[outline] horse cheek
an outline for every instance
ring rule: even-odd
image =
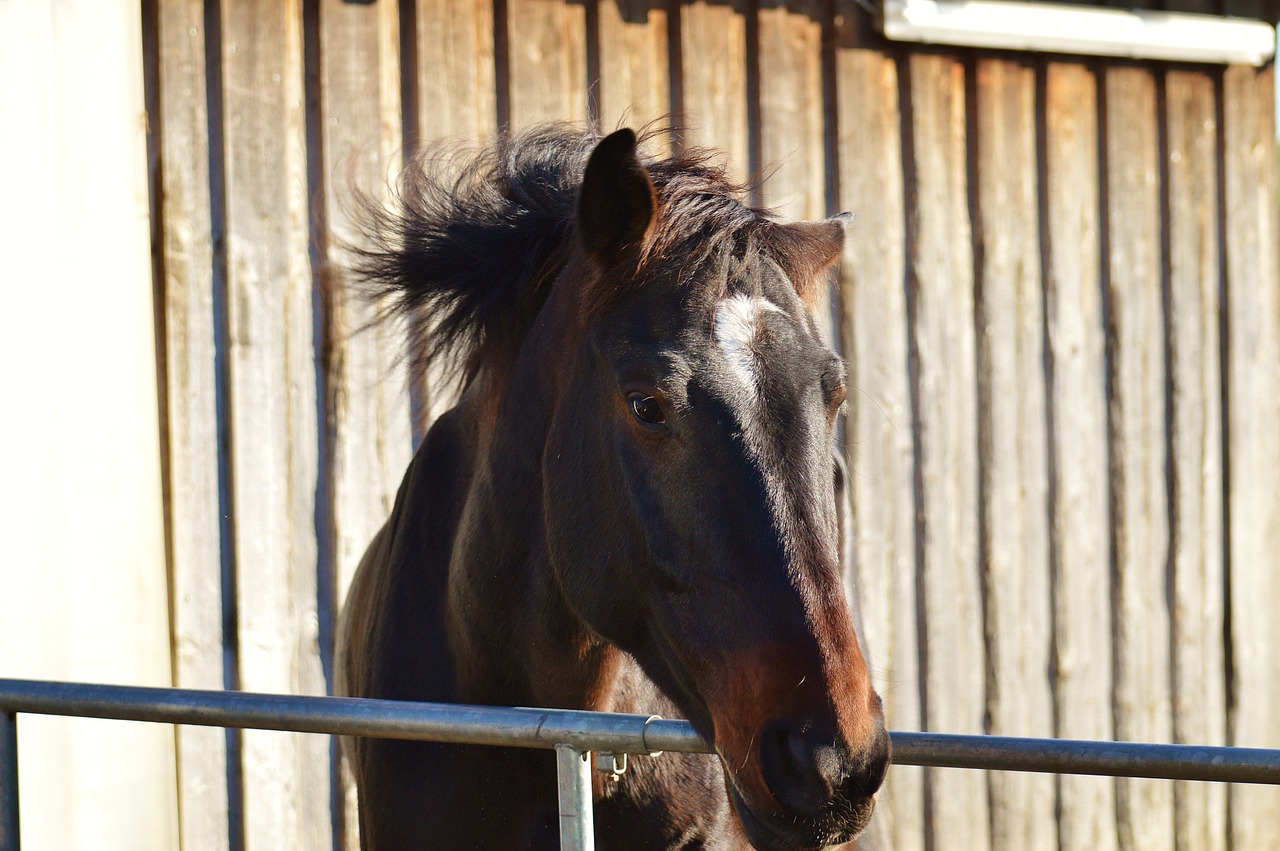
[[[625,574],[633,555],[626,544],[625,521],[619,506],[626,498],[615,467],[601,460],[609,454],[601,435],[584,428],[555,428],[544,469],[547,543],[553,566],[569,607],[596,632],[617,644],[616,633],[629,631],[628,621],[636,619],[626,591],[630,584]]]

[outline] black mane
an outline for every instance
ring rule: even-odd
[[[601,137],[598,133],[560,125],[544,125],[480,149],[416,158],[406,169],[389,208],[362,197],[363,244],[354,251],[353,271],[373,297],[386,298],[392,312],[417,319],[411,355],[441,363],[467,383],[483,365],[512,359],[574,246],[577,196],[586,161]],[[756,234],[770,223],[768,215],[741,203],[743,188],[731,182],[707,151],[696,150],[645,164],[661,198],[658,226],[644,252],[645,265],[674,257],[693,268],[712,254],[739,257],[757,249]]]

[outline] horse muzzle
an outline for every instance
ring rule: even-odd
[[[879,719],[869,740],[855,749],[840,744],[833,735],[825,735],[804,724],[779,720],[769,723],[760,734],[757,757],[759,770],[755,777],[731,777],[732,800],[739,819],[754,847],[771,851],[792,851],[827,848],[851,841],[866,827],[874,808],[874,796],[884,780],[890,760],[891,749],[888,735]]]

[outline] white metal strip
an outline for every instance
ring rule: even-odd
[[[883,0],[883,26],[885,37],[894,40],[1015,50],[1126,57],[1172,61],[1263,65],[1275,56],[1276,30],[1272,25],[1259,20],[1145,10],[1128,10],[1046,3],[1006,2],[999,0]]]

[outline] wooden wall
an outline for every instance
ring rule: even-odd
[[[8,0],[0,3],[0,384],[6,389],[0,417],[0,677],[93,681],[140,686],[170,685],[169,618],[149,240],[142,41],[137,4],[128,0]],[[23,714],[18,722],[22,846],[29,849],[100,849],[104,851],[167,851],[178,843],[173,727]],[[19,839],[0,828],[0,847],[15,848]]]
[[[345,178],[376,190],[408,151],[544,120],[594,121],[605,129],[671,115],[683,129],[659,140],[656,152],[696,143],[725,150],[735,175],[762,176],[756,199],[800,219],[848,209],[858,214],[825,326],[849,362],[852,390],[845,438],[855,495],[856,569],[872,669],[893,729],[1280,747],[1280,564],[1280,286],[1277,282],[1273,71],[885,45],[860,0],[376,0],[144,0],[158,303],[161,307],[175,685],[316,693],[331,689],[334,613],[364,545],[387,512],[416,435],[449,403],[431,373],[406,377],[389,330],[363,331],[371,311],[340,296],[341,241],[348,233]],[[898,768],[891,773],[873,841],[893,849],[1249,849],[1280,847],[1280,789]],[[184,730],[178,734],[181,832],[185,850],[335,848],[350,840],[354,820],[329,741],[300,735]],[[1259,3],[1228,10],[1263,15]]]

